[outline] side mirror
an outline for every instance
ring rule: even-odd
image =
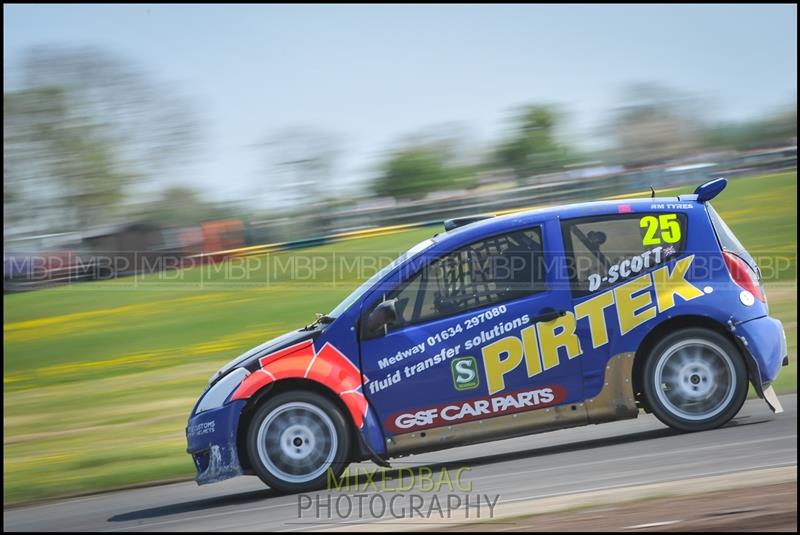
[[[365,325],[367,332],[375,334],[379,331],[397,320],[396,299],[392,299],[382,302],[370,312],[366,319]]]

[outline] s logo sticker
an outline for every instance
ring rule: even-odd
[[[477,388],[480,384],[478,371],[476,358],[469,356],[454,359],[451,362],[451,368],[454,388],[459,391],[469,390]]]

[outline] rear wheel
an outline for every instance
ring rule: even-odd
[[[697,431],[715,428],[725,424],[738,413],[746,398],[748,387],[746,368],[739,350],[728,339],[716,332],[702,328],[681,329],[667,336],[655,346],[645,364],[643,387],[646,398],[653,413],[666,425],[684,431]]]
[[[324,397],[313,392],[299,391],[282,393],[266,401],[256,412],[250,424],[247,435],[248,454],[253,467],[259,477],[271,487],[284,492],[303,492],[323,488],[327,480],[329,470],[337,478],[347,465],[350,439],[346,420],[336,406]]]

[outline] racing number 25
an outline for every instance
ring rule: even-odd
[[[657,216],[646,216],[640,219],[640,227],[647,229],[642,241],[643,245],[658,245],[662,243],[668,243],[670,244],[679,242],[681,238],[681,229],[677,214],[664,214]]]

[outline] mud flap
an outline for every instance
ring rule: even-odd
[[[221,447],[218,445],[211,445],[208,452],[208,461],[206,469],[196,475],[195,481],[200,485],[218,482],[244,474],[239,462],[237,453],[234,449]]]
[[[769,385],[769,387],[763,390],[763,397],[772,411],[776,414],[782,413],[783,409],[775,392],[773,387]]]

